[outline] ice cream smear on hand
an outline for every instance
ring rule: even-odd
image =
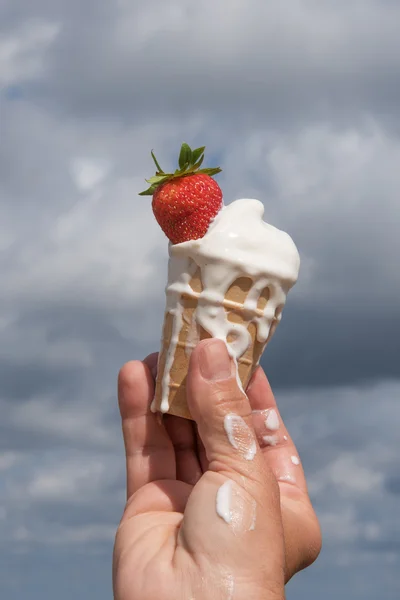
[[[260,201],[252,199],[241,199],[224,206],[222,192],[213,177],[222,170],[218,167],[206,168],[202,167],[205,147],[192,149],[184,142],[180,151],[177,170],[169,173],[163,171],[152,151],[151,154],[156,167],[156,174],[147,181],[150,187],[139,195],[152,196],[152,207],[155,218],[170,241],[166,310],[153,409],[190,418],[190,413],[186,404],[185,381],[191,352],[200,339],[210,336],[224,341],[235,365],[239,387],[245,387],[280,319],[287,293],[297,280],[300,261],[295,244],[288,234],[263,221],[264,207]]]
[[[202,238],[169,245],[169,270],[166,290],[167,302],[166,311],[173,315],[173,328],[162,381],[162,391],[161,412],[167,412],[169,408],[169,377],[182,324],[183,312],[180,301],[182,294],[197,297],[198,304],[195,313],[195,321],[213,337],[224,341],[232,358],[237,361],[245,352],[252,342],[247,325],[252,321],[257,327],[257,341],[266,344],[280,320],[287,293],[297,280],[300,260],[296,246],[288,234],[263,221],[264,207],[260,201],[253,199],[239,199],[221,208]],[[247,324],[237,324],[229,320],[224,304],[226,292],[239,277],[251,278],[252,283],[243,307]],[[189,284],[199,268],[203,289],[198,295]],[[269,298],[264,308],[260,310],[258,305],[261,294],[268,287]]]

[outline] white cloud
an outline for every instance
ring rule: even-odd
[[[81,560],[111,543],[124,499],[124,468],[115,394],[116,364],[158,338],[163,306],[167,244],[152,215],[149,199],[137,197],[153,167],[149,153],[153,147],[163,166],[171,167],[181,141],[208,146],[210,161],[217,158],[224,170],[219,178],[227,200],[252,195],[265,201],[267,219],[291,232],[302,254],[301,277],[292,294],[293,301],[314,310],[334,311],[364,319],[365,327],[383,311],[397,315],[400,284],[398,265],[399,178],[398,92],[400,7],[394,2],[371,0],[294,0],[290,4],[242,1],[208,0],[202,3],[149,1],[71,2],[8,0],[1,14],[0,83],[9,90],[2,100],[2,137],[0,151],[0,303],[2,398],[0,405],[3,451],[0,455],[0,552],[24,556],[28,567],[21,577],[19,598],[35,589],[28,576],[33,546],[56,556],[81,553]],[[336,565],[388,565],[394,573],[393,540],[398,532],[392,516],[397,511],[399,384],[387,381],[374,386],[295,391],[277,398],[298,446],[324,530],[326,557]],[[377,596],[353,581],[347,569],[346,594],[366,600]],[[329,348],[332,340],[326,338],[310,357]],[[52,598],[65,590],[58,577]],[[50,585],[51,569],[46,568],[46,586]],[[35,373],[42,379],[35,389]]]
[[[339,311],[348,310],[369,311],[374,306],[393,310],[397,306],[396,299],[400,293],[400,277],[396,261],[400,253],[400,242],[396,232],[400,214],[397,191],[400,187],[399,161],[400,157],[400,139],[386,131],[376,122],[369,120],[363,126],[341,129],[323,124],[317,124],[284,134],[262,129],[231,145],[225,159],[225,175],[229,196],[239,189],[241,194],[254,194],[266,201],[266,218],[289,230],[299,247],[303,262],[298,284],[293,292],[304,303],[329,305]]]
[[[82,157],[78,157],[73,160],[71,166],[71,170],[77,189],[83,192],[90,192],[100,184],[104,179],[109,171],[110,165],[92,158]]]
[[[339,310],[348,300],[368,311],[372,305],[394,309],[396,296],[400,291],[400,281],[395,258],[400,252],[396,226],[399,215],[396,191],[400,186],[398,164],[400,157],[400,140],[370,120],[360,128],[340,129],[317,123],[289,135],[265,129],[243,131],[239,137],[219,127],[213,134],[216,147],[222,151],[221,162],[225,171],[220,179],[227,202],[239,196],[257,196],[266,202],[266,219],[288,230],[299,246],[303,260],[299,282],[292,294],[304,303],[330,305]],[[54,120],[46,126],[66,140],[65,157],[59,156],[56,168],[63,180],[70,178],[70,164],[77,190],[71,187],[65,206],[50,206],[48,214],[26,237],[14,256],[18,263],[7,275],[1,294],[10,302],[27,298],[36,302],[44,300],[118,309],[139,306],[151,293],[162,298],[165,279],[166,239],[155,222],[148,200],[137,196],[152,168],[147,152],[152,146],[159,150],[160,160],[170,160],[170,152],[166,152],[172,135],[176,149],[186,125],[197,136],[198,127],[210,128],[211,123],[206,119],[184,122],[174,132],[175,120],[156,132],[151,122],[131,130],[131,140],[116,128],[98,128],[94,137],[77,124],[71,129]],[[39,179],[45,180],[48,167],[46,154],[39,164]],[[82,153],[98,145],[97,154]],[[105,153],[106,138],[112,141]],[[130,165],[126,161],[127,154],[133,157]],[[30,152],[36,153],[33,143]]]
[[[329,464],[312,476],[309,486],[310,491],[315,494],[327,490],[327,488],[333,487],[338,495],[343,496],[353,496],[368,494],[378,495],[382,490],[382,486],[384,478],[384,473],[377,468],[368,467],[365,463],[366,460],[365,451],[357,455],[348,453],[342,453]]]
[[[29,553],[32,545],[44,547],[55,545],[65,550],[68,546],[85,546],[89,552],[89,547],[99,550],[106,544],[112,543],[125,500],[124,478],[125,468],[122,453],[100,453],[44,450],[33,455],[29,453],[22,454],[18,469],[8,470],[4,475],[4,484],[0,490],[0,524],[1,532],[0,553],[6,544],[14,554]],[[69,519],[71,511],[75,518]]]
[[[29,500],[38,501],[50,501],[61,500],[69,502],[80,501],[89,493],[91,498],[105,481],[108,470],[105,462],[100,459],[86,460],[83,464],[80,459],[74,460],[69,460],[56,465],[52,464],[39,467],[32,474],[30,479],[27,483],[25,489],[25,495]]]
[[[99,525],[93,525],[74,527],[59,527],[45,528],[39,533],[32,530],[24,526],[18,526],[11,532],[10,539],[26,552],[29,552],[29,544],[34,543],[49,546],[47,545],[63,547],[65,551],[65,546],[74,545],[85,545],[84,553],[88,552],[87,544],[112,543],[115,537],[116,528],[115,524],[101,524]]]
[[[101,524],[95,525],[63,528],[52,535],[46,535],[45,540],[46,543],[61,545],[70,544],[78,544],[99,543],[103,542],[112,543],[115,537],[116,528],[115,524]]]
[[[153,167],[149,151],[153,145],[167,167],[171,155],[165,151],[170,144],[178,149],[184,131],[196,134],[205,123],[197,118],[191,118],[182,123],[172,121],[163,123],[147,122],[128,132],[109,126],[93,128],[91,124],[71,123],[66,124],[28,106],[11,109],[8,117],[19,123],[16,127],[27,127],[31,133],[29,147],[25,147],[20,173],[8,173],[8,197],[18,185],[31,161],[36,167],[31,189],[24,190],[24,196],[32,193],[31,204],[27,201],[23,208],[24,218],[19,218],[9,209],[7,229],[16,231],[18,242],[13,249],[13,269],[8,269],[0,293],[8,305],[56,302],[107,308],[114,310],[136,306],[152,292],[159,296],[163,296],[166,273],[159,270],[160,263],[164,265],[167,257],[167,240],[156,223],[151,210],[151,200],[137,196],[146,184],[144,179],[152,174]],[[42,154],[38,154],[37,147],[39,140]],[[57,145],[56,155],[52,151],[53,145]],[[8,136],[12,142],[13,136],[10,130]]]
[[[44,74],[44,61],[46,53],[51,45],[56,40],[61,28],[60,24],[36,19],[33,19],[22,24],[19,28],[0,37],[0,84],[5,85],[9,85],[36,78]]]
[[[398,473],[397,448],[400,386],[399,382],[383,381],[374,385],[315,389],[282,394],[277,399],[289,431],[297,445],[307,477],[308,488],[321,523],[324,552],[331,562],[338,565],[358,565],[380,560],[381,554],[393,553],[392,541],[399,535],[398,525],[393,520],[393,512],[398,503],[398,495],[389,493],[386,482]]]
[[[58,339],[50,340],[42,324],[29,323],[15,324],[11,318],[5,325],[2,334],[2,345],[0,349],[0,359],[20,365],[32,362],[50,367],[60,366],[64,368],[79,366],[93,366],[93,357],[91,349],[80,339]]]
[[[96,394],[84,400],[71,398],[67,401],[56,403],[54,398],[50,395],[43,394],[39,397],[30,397],[28,401],[22,402],[17,402],[10,408],[4,405],[3,427],[7,422],[8,427],[22,435],[26,432],[47,439],[57,438],[64,443],[76,444],[114,449],[118,445],[120,434],[117,423],[105,420],[105,416],[110,407],[108,398],[112,397],[109,384],[102,391],[101,399]]]
[[[2,471],[6,471],[13,467],[18,461],[19,457],[18,453],[9,451],[4,452],[0,453],[0,472]]]
[[[393,79],[399,67],[399,42],[396,25],[400,17],[399,7],[394,3],[355,0],[347,2],[292,0],[289,11],[285,4],[250,0],[245,4],[237,0],[231,1],[227,12],[225,0],[208,0],[198,5],[177,0],[167,3],[154,0],[146,3],[120,1],[111,8],[97,3],[87,12],[79,10],[78,2],[71,0],[71,13],[77,12],[73,28],[67,28],[59,38],[51,57],[51,82],[44,80],[41,90],[46,101],[51,100],[56,111],[61,108],[91,116],[98,114],[133,119],[139,112],[151,114],[181,114],[198,110],[212,112],[218,121],[236,112],[230,126],[236,126],[238,121],[252,121],[255,126],[266,120],[279,123],[283,127],[299,115],[310,120],[321,114],[330,121],[334,112],[355,115],[376,106],[380,108],[391,104],[390,113],[395,110]]]
[[[360,527],[357,521],[357,517],[354,509],[347,509],[347,510],[334,513],[323,513],[319,515],[319,518],[325,541],[342,543],[351,542],[358,538],[360,531]]]

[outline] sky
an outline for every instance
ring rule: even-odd
[[[400,3],[395,0],[292,0],[288,3],[259,0],[169,0],[1,0],[0,11],[0,596],[12,600],[105,600],[111,598],[111,558],[113,539],[125,498],[124,461],[116,398],[116,376],[121,365],[158,349],[163,315],[168,243],[153,217],[149,198],[137,196],[154,170],[149,153],[153,147],[163,167],[173,167],[181,142],[208,147],[208,165],[223,167],[218,179],[226,202],[245,196],[263,200],[266,220],[289,232],[298,246],[302,261],[299,280],[288,299],[280,325],[262,360],[283,416],[298,447],[323,533],[323,549],[318,562],[287,585],[287,600],[310,599],[394,600],[400,598],[400,551],[398,429],[400,414],[400,274],[399,209],[400,169]]]

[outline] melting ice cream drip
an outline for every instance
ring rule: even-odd
[[[178,302],[174,309],[170,311],[173,316],[173,321],[172,340],[178,340],[180,331],[182,326],[182,320],[183,308]],[[176,347],[176,341],[175,343],[174,353],[168,351],[165,367],[162,386],[163,386],[163,389],[169,390],[170,378],[170,373],[174,358],[175,351]],[[161,406],[160,405],[161,412],[167,412],[169,408],[168,395],[163,392]]]
[[[288,235],[263,221],[264,207],[258,200],[242,199],[234,202],[221,209],[203,238],[169,246],[170,255],[168,281],[166,289],[167,301],[167,312],[173,316],[172,334],[161,385],[162,389],[161,412],[169,410],[169,394],[170,374],[182,324],[182,310],[181,297],[185,295],[197,298],[197,307],[194,315],[196,330],[199,325],[213,337],[225,341],[230,354],[236,363],[252,343],[248,328],[250,322],[256,325],[257,341],[265,345],[272,334],[281,317],[282,308],[285,303],[287,293],[297,280],[300,261],[296,247]],[[241,277],[249,278],[252,283],[243,305],[244,324],[230,322],[225,309],[227,304],[225,297],[232,284]],[[189,284],[198,268],[200,272],[203,289],[197,294]],[[269,299],[263,309],[258,308],[261,294],[267,287],[269,291]]]
[[[217,492],[216,501],[216,512],[225,522],[229,524],[232,518],[231,510],[232,494],[232,485],[233,485],[231,480],[227,480],[220,486]]]
[[[224,428],[229,441],[233,448],[241,452],[246,460],[253,460],[256,454],[257,448],[256,442],[250,429],[243,418],[238,415],[231,413],[224,416]]]

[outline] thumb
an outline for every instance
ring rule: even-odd
[[[185,538],[185,545],[193,550],[200,546],[213,560],[237,564],[265,575],[265,557],[269,557],[270,576],[280,581],[283,570],[283,536],[278,487],[275,477],[263,459],[252,424],[252,411],[248,398],[239,387],[236,376],[236,366],[229,355],[225,343],[216,339],[208,339],[199,343],[191,357],[186,385],[188,406],[195,421],[209,461],[209,467],[196,485],[187,504],[181,533]],[[243,544],[235,544],[239,536],[243,538]],[[270,572],[275,564],[275,576]]]
[[[188,404],[192,415],[197,424],[200,437],[204,445],[209,463],[209,470],[223,473],[237,480],[244,476],[252,480],[255,487],[261,484],[264,488],[267,479],[272,497],[277,486],[273,484],[275,478],[267,468],[258,444],[253,425],[252,410],[247,396],[238,385],[236,365],[229,354],[225,343],[217,339],[208,339],[201,342],[192,353],[186,385],[188,397]]]

